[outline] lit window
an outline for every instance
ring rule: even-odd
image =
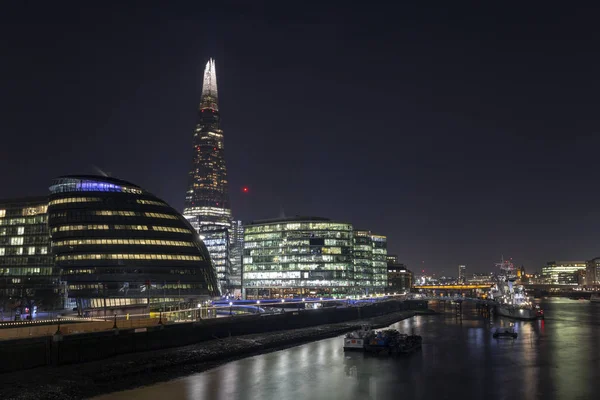
[[[35,253],[35,248],[34,246],[30,246],[29,248],[28,246],[28,250],[27,254],[30,255],[34,255]]]
[[[5,254],[5,249],[4,247],[0,247],[0,256],[4,256]]]
[[[6,210],[4,209],[0,209],[0,218],[5,217],[6,213]]]
[[[23,253],[23,247],[18,247],[16,250],[16,254],[18,255],[22,255]]]
[[[10,240],[10,244],[13,245],[22,245],[24,240],[23,237],[11,237]]]
[[[40,253],[44,255],[46,255],[48,252],[48,248],[46,247],[41,247],[40,249]]]
[[[24,233],[24,227],[18,227],[17,230],[17,234],[19,235],[23,235]]]
[[[41,206],[34,207],[24,208],[22,212],[23,217],[24,216],[31,216],[39,214],[43,214],[47,212],[47,205],[39,205]]]

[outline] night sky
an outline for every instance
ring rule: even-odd
[[[233,213],[239,219],[248,220],[289,215],[317,215],[350,222],[356,227],[388,236],[388,249],[413,269],[455,275],[458,264],[466,264],[470,271],[489,271],[503,254],[532,272],[551,260],[600,257],[600,188],[597,183],[600,157],[600,35],[597,10],[558,8],[499,3],[460,8],[454,1],[446,7],[391,6],[374,2],[269,2],[225,2],[217,8],[197,2],[170,8],[66,7],[64,2],[9,2],[0,13],[0,179],[0,198],[45,194],[51,178],[62,174],[95,173],[95,165],[113,176],[137,183],[182,210],[191,160],[192,139],[204,65],[209,57],[215,57]]]

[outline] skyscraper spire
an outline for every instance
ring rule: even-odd
[[[229,246],[229,238],[231,230],[231,212],[229,200],[227,170],[225,160],[224,139],[223,132],[220,127],[215,61],[211,58],[207,63],[204,71],[202,93],[198,111],[196,126],[193,135],[193,154],[183,214],[194,228],[201,234],[209,252],[220,282],[223,288],[227,288],[229,284],[230,267]]]
[[[202,94],[200,105],[200,109],[211,109],[218,112],[218,99],[217,84],[215,62],[211,57],[207,63],[204,72]]]

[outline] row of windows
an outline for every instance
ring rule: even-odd
[[[330,222],[295,222],[291,223],[271,224],[267,225],[247,226],[245,231],[248,233],[275,232],[288,231],[311,230],[319,230],[330,231],[334,230],[343,231],[352,231],[352,225]]]
[[[106,216],[134,216],[138,215],[136,212],[132,211],[121,211],[103,210],[99,210],[101,211],[96,211],[92,212],[93,215]]]
[[[67,217],[74,218],[81,216],[89,215],[106,216],[121,216],[130,217],[144,215],[142,216],[148,217],[178,220],[178,216],[169,214],[149,212],[140,213],[133,211],[125,211],[103,210],[96,210],[98,211],[84,212],[70,212],[72,213],[62,212],[52,213],[53,218]]]
[[[52,233],[54,233],[58,231],[64,232],[65,231],[88,230],[108,230],[110,226],[106,225],[97,225],[91,224],[93,225],[68,225],[57,227],[52,228]]]
[[[76,275],[99,274],[139,274],[144,273],[147,269],[133,268],[117,268],[111,267],[82,268],[62,268],[62,275]],[[168,272],[169,274],[180,275],[198,275],[198,269],[170,269]],[[162,266],[160,274],[167,274],[167,271],[162,271]],[[150,273],[154,274],[157,272],[152,272]]]
[[[69,254],[67,255],[61,255],[57,256],[57,261],[93,260],[109,260],[113,259],[116,260],[172,260],[195,261],[202,261],[203,257],[195,255],[182,255],[160,254]]]
[[[53,268],[49,267],[43,268],[45,267],[33,267],[31,268],[0,268],[0,275],[5,276],[9,275],[12,276],[17,276],[38,275],[43,275],[47,276],[53,274]]]
[[[49,203],[49,206],[60,204],[72,203],[76,203],[93,202],[101,201],[101,199],[96,197],[72,197],[68,198],[63,198],[51,200]]]
[[[191,231],[186,229],[173,227],[153,226],[153,230],[158,231],[170,232],[179,233],[188,233],[186,234],[192,233]]]
[[[32,255],[39,254],[44,255],[48,254],[48,248],[44,246],[42,247],[28,246],[25,251],[23,247],[5,249],[4,247],[0,247],[0,256],[9,255],[24,255],[22,254]]]
[[[168,219],[175,219],[173,220],[180,219],[175,215],[159,213],[146,212],[145,211],[144,216],[149,217],[159,218]]]
[[[30,216],[27,218],[14,218],[8,219],[4,218],[0,218],[0,225],[22,225],[41,224],[45,224],[47,221],[47,215],[45,214],[43,215]]]
[[[162,202],[158,201],[149,200],[141,199],[137,199],[137,203],[140,204],[155,205],[168,207],[168,205]]]
[[[54,243],[55,246],[67,246],[90,245],[151,245],[174,246],[196,247],[193,242],[165,240],[143,239],[82,239],[80,240],[62,240]]]

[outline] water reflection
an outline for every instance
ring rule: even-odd
[[[450,313],[444,315],[420,316],[397,323],[392,327],[408,333],[414,331],[424,337],[422,351],[407,357],[394,358],[366,356],[360,353],[343,353],[341,338],[332,338],[277,352],[235,361],[197,375],[136,390],[112,394],[98,398],[103,400],[138,399],[245,399],[358,399],[362,400],[399,398],[418,399],[579,399],[595,398],[600,386],[600,373],[597,367],[600,344],[600,307],[580,302],[554,300],[544,304],[547,319],[543,321],[514,322],[514,326],[520,336],[515,340],[494,340],[491,335],[494,327],[510,325],[511,321],[502,319],[491,322],[481,318],[471,309],[465,309],[462,318]]]

